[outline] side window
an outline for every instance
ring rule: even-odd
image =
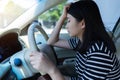
[[[63,3],[52,8],[48,10],[44,13],[38,17],[38,21],[40,21],[42,25],[43,28],[47,34],[50,34],[54,28],[62,13],[63,8],[65,4],[65,2],[63,2]],[[64,33],[62,32],[66,32],[65,25],[66,24],[63,24],[61,32]]]
[[[120,16],[120,9],[119,8],[120,4],[119,6],[120,0],[94,0],[97,4],[100,10],[103,21],[106,28],[107,29],[111,31],[112,31],[115,25],[115,24]]]

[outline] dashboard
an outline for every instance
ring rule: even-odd
[[[11,56],[15,53],[21,50],[22,50],[22,46],[19,40],[18,39],[18,34],[14,32],[10,32],[12,33],[9,33],[1,37],[0,38],[0,62],[1,62]]]

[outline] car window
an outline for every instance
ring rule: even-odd
[[[13,22],[11,21],[15,21],[13,20],[17,19],[17,17],[21,15],[23,13],[30,8],[31,8],[32,5],[38,2],[36,1],[38,0],[0,0],[0,28],[4,28],[8,26],[6,25],[10,25],[9,24]]]
[[[120,4],[120,0],[94,0],[97,4],[100,10],[100,11],[102,18],[102,19],[107,30],[108,30],[112,31],[116,23],[120,16],[120,8],[119,10]]]
[[[62,13],[63,8],[66,2],[63,2],[63,3],[56,6],[48,10],[38,17],[38,21],[41,23],[43,28],[44,28],[45,32],[47,32],[47,34],[50,34],[54,28],[56,24]],[[61,32],[62,33],[67,33],[67,30],[65,28],[66,21],[63,25]]]

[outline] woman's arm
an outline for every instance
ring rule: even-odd
[[[47,44],[59,47],[68,48],[69,50],[70,47],[67,40],[61,39],[59,39],[59,37],[60,31],[65,20],[67,16],[67,10],[69,7],[69,5],[68,5],[64,7],[63,13],[57,23],[54,30],[52,32],[50,37],[47,42]]]
[[[49,73],[48,73],[52,80],[65,80],[64,76],[63,76],[57,68],[56,68],[53,70]]]
[[[35,51],[31,53],[30,56],[30,63],[32,64],[33,68],[34,68],[41,73],[45,73],[49,75],[50,76],[52,80],[65,80],[64,77],[60,72],[56,66],[47,56],[47,55],[42,52],[39,52]]]
[[[64,16],[61,16],[55,27],[55,28],[52,32],[50,37],[47,42],[48,44],[53,45],[58,41],[59,41],[59,34],[65,19]]]

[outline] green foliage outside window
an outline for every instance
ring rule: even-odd
[[[65,4],[65,2],[51,9],[44,13],[45,14],[40,15],[38,19],[45,20],[43,21],[48,21],[52,22],[57,21],[62,13],[63,7]]]

